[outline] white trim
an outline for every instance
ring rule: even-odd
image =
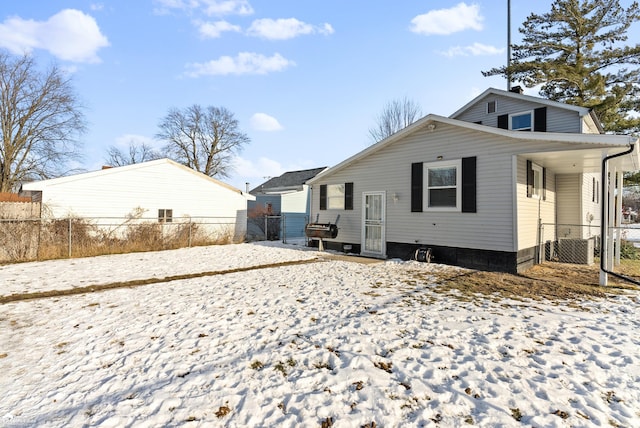
[[[432,124],[442,123],[464,129],[502,136],[515,140],[536,141],[542,143],[567,143],[576,146],[567,148],[566,150],[581,150],[589,148],[588,145],[607,146],[611,148],[624,148],[638,141],[634,136],[602,134],[585,134],[538,132],[526,132],[506,130],[430,114],[378,143],[372,145],[319,174],[306,183],[312,184],[322,180],[358,161],[392,144],[413,133],[426,128]],[[438,133],[437,125],[432,132]],[[545,152],[542,144],[540,152]]]
[[[485,109],[486,114],[496,114],[498,109],[498,103],[497,99],[493,99],[491,100],[487,100],[486,105],[486,111]],[[489,107],[492,103],[493,105],[493,111],[489,111]]]
[[[164,158],[156,160],[116,167],[110,167],[105,169],[61,177],[25,183],[22,186],[24,190],[42,190],[46,187],[74,181],[78,180],[82,180],[99,176],[107,176],[112,174],[116,174],[131,170],[143,169],[161,164],[168,164],[174,167],[198,176],[205,180],[215,183],[227,189],[245,196],[248,200],[255,200],[255,197],[245,192],[219,180],[197,171],[167,158]]]
[[[591,110],[588,108],[567,104],[560,102],[528,95],[516,93],[514,92],[501,90],[494,88],[489,88],[452,114],[448,117],[453,118],[459,115],[478,102],[489,95],[497,95],[530,102],[577,112],[580,117],[590,114]]]
[[[462,206],[462,162],[460,158],[455,160],[431,162],[423,164],[423,202],[424,200],[423,212],[461,212]],[[456,206],[454,207],[449,206],[445,207],[429,207],[429,192],[430,188],[428,180],[428,173],[429,169],[444,168],[448,168],[451,167],[456,167]]]
[[[509,130],[523,132],[533,132],[534,124],[534,110],[528,110],[520,112],[511,114],[508,115],[508,122]],[[513,118],[515,117],[526,116],[527,114],[530,118],[530,125],[527,130],[527,128],[522,128],[514,129],[513,124]]]
[[[362,193],[361,232],[361,254],[381,258],[386,258],[386,191],[370,191]],[[366,244],[366,197],[372,195],[379,195],[382,197],[381,204],[381,219],[380,224],[381,232],[380,243],[381,253],[373,252],[365,250]]]
[[[533,171],[533,181],[532,185],[531,198],[538,199],[542,199],[544,190],[544,176],[543,167],[536,163],[532,161],[531,164],[531,168]],[[536,179],[536,172],[538,173],[539,181],[540,181],[539,186],[537,186]]]

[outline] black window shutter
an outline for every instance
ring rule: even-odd
[[[352,182],[348,182],[350,183],[345,183],[345,192],[344,209],[347,210],[353,210],[353,189],[354,183]]]
[[[534,131],[541,132],[546,132],[547,128],[547,109],[548,108],[544,107],[534,109]]]
[[[320,185],[320,210],[326,210],[327,208],[327,186],[327,184]]]
[[[526,162],[526,175],[527,193],[527,197],[532,197],[533,191],[534,174],[532,166],[532,162],[528,159]]]
[[[546,200],[546,178],[547,180],[546,173],[546,168],[543,168],[542,171],[542,199],[545,200]]]
[[[508,115],[504,114],[506,115],[499,115],[497,119],[497,127],[503,129],[508,129]]]
[[[423,212],[423,163],[412,163],[411,168],[411,212]]]
[[[462,212],[476,213],[476,157],[462,158]]]

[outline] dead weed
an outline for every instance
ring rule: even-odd
[[[590,266],[558,263],[546,263],[541,265],[537,265],[521,274],[514,274],[480,271],[464,271],[452,275],[438,274],[436,290],[449,294],[456,289],[461,298],[471,298],[475,295],[496,296],[501,298],[543,300],[568,300],[581,297],[586,298],[602,298],[612,294],[619,294],[627,290],[640,290],[637,286],[632,285],[616,278],[609,277],[609,284],[606,288],[599,285],[599,265]],[[631,276],[640,274],[640,263],[624,263],[620,270]],[[431,283],[433,280],[433,273],[429,273]]]

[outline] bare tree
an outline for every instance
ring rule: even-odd
[[[203,108],[197,104],[183,110],[171,109],[167,115],[160,123],[160,131],[156,137],[166,142],[164,153],[170,158],[209,176],[228,177],[231,169],[231,161],[233,154],[240,150],[242,146],[250,141],[249,137],[240,130],[238,122],[230,111],[223,107],[211,107]]]
[[[70,171],[66,168],[69,162],[80,158],[80,145],[77,139],[85,130],[85,122],[79,101],[72,87],[70,78],[54,65],[44,72],[40,71],[32,57],[28,55],[15,57],[0,51],[0,123],[2,135],[0,150],[0,192],[8,192],[16,189],[21,182],[36,179],[44,179],[64,175]]]
[[[122,151],[118,147],[114,146],[109,147],[106,158],[105,159],[108,165],[116,167],[140,163],[153,160],[159,159],[163,156],[159,152],[154,150],[152,147],[145,143],[136,144],[134,141],[130,141],[127,152]]]
[[[417,102],[406,97],[390,101],[385,105],[382,112],[376,119],[376,126],[369,129],[369,134],[373,143],[379,142],[411,124],[417,120],[422,114],[421,108]]]

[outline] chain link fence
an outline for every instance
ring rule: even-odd
[[[129,217],[123,218],[75,218],[45,219],[36,218],[24,219],[0,219],[0,263],[17,262],[61,258],[90,256],[141,251],[153,251],[203,245],[220,244],[245,241],[246,225],[244,218],[240,222],[234,217],[199,217],[175,218],[160,222],[158,218]]]
[[[592,265],[599,262],[601,241],[599,225],[569,224],[541,224],[539,232],[539,253],[541,257],[541,262],[550,261],[565,263]],[[640,224],[632,223],[609,229],[609,233],[613,240],[613,245],[610,250],[617,260],[634,259],[640,259]]]
[[[277,215],[264,215],[249,217],[247,228],[247,241],[276,240],[280,240],[284,243],[288,243],[306,245],[307,241],[305,234],[305,226],[309,221],[309,217],[303,213],[288,213]]]

